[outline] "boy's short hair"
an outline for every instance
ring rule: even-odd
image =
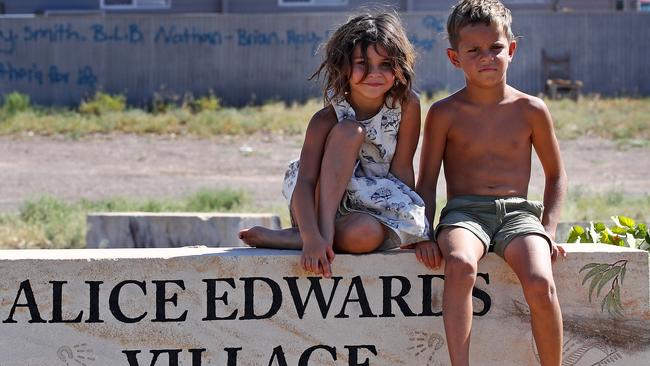
[[[461,0],[454,6],[450,15],[447,21],[447,31],[450,44],[452,49],[457,49],[459,41],[459,34],[461,29],[469,25],[473,25],[482,23],[486,25],[496,24],[502,27],[509,41],[515,39],[511,29],[512,16],[510,10],[506,7],[498,0]]]

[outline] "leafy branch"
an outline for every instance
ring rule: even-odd
[[[647,225],[643,223],[636,223],[633,219],[620,215],[610,217],[615,224],[609,227],[601,222],[590,222],[589,226],[585,228],[577,224],[571,228],[567,242],[572,243],[602,243],[615,245],[650,251],[650,232]]]
[[[590,263],[582,267],[579,272],[587,271],[585,276],[582,281],[582,286],[591,279],[589,287],[589,302],[592,303],[592,299],[594,292],[597,298],[605,286],[611,281],[611,285],[609,286],[609,290],[601,301],[601,312],[607,309],[608,313],[622,316],[623,309],[620,298],[620,288],[622,285],[625,277],[626,271],[627,260],[620,260],[611,264],[603,263]]]

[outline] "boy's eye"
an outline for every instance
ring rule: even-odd
[[[466,51],[469,53],[477,52],[477,49],[475,48],[473,48]]]

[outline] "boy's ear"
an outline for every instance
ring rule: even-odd
[[[461,68],[460,63],[458,57],[458,52],[452,48],[447,48],[447,54],[449,61],[450,59],[451,64],[457,68]]]
[[[517,46],[517,44],[515,40],[512,40],[509,45],[509,49],[508,51],[510,58],[511,59],[512,59],[515,53]]]

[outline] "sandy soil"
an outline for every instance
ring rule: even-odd
[[[197,139],[188,137],[113,135],[91,137],[76,141],[60,137],[0,137],[0,212],[16,211],[26,199],[46,194],[69,200],[84,198],[95,199],[112,197],[159,198],[179,197],[204,188],[240,188],[251,192],[256,202],[263,206],[284,203],[280,191],[282,178],[287,161],[298,156],[302,142],[302,136],[275,136],[219,137],[211,139]],[[621,148],[612,142],[589,138],[561,142],[563,157],[570,180],[570,189],[579,188],[590,191],[614,190],[636,194],[647,193],[650,186],[650,147]],[[542,194],[543,178],[537,158],[533,156],[534,171],[531,181],[531,194]],[[443,180],[438,189],[445,189]]]

